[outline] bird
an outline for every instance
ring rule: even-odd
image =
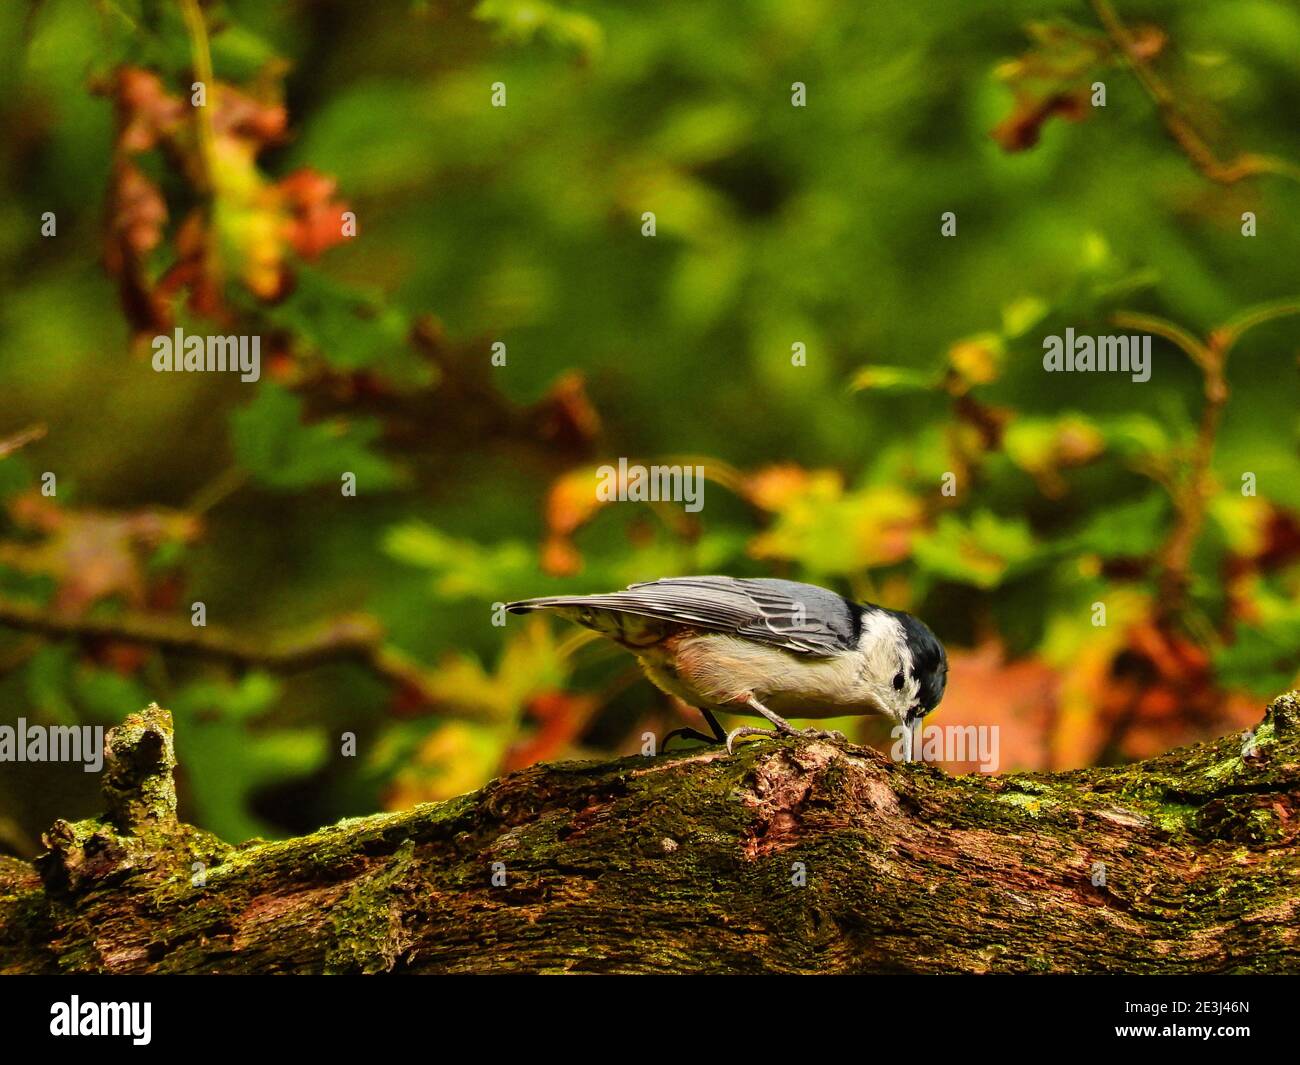
[[[790,580],[712,575],[667,578],[634,584],[619,592],[534,598],[504,604],[513,615],[547,610],[596,632],[634,653],[646,675],[659,689],[699,709],[712,731],[712,738],[690,727],[671,731],[662,746],[676,735],[723,745],[733,754],[736,738],[777,733],[842,740],[840,733],[794,728],[783,715],[812,719],[854,715],[881,715],[903,728],[903,760],[917,758],[923,720],[941,701],[946,687],[948,662],[945,648],[927,625],[911,614],[867,603],[856,603],[826,589]],[[744,726],[725,733],[715,716],[716,711],[764,717],[774,730]]]

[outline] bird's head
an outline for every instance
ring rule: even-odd
[[[939,704],[946,687],[948,664],[944,647],[931,630],[919,619],[904,612],[869,606],[863,617],[863,650],[867,652],[867,679],[875,701],[896,724],[908,729],[909,745],[917,742],[924,718]]]

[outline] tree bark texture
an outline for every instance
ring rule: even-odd
[[[154,705],[109,733],[102,818],[53,825],[34,864],[0,857],[0,972],[216,973],[687,972],[1134,972],[1300,972],[1300,692],[1276,698],[1251,737],[1232,735],[1128,766],[1048,774],[951,777],[932,766],[896,764],[868,748],[788,736],[745,743],[734,757],[712,747],[614,761],[534,766],[452,801],[348,820],[300,838],[232,846],[177,820],[171,716]]]

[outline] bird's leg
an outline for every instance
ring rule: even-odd
[[[707,736],[694,728],[684,727],[674,729],[664,737],[661,746],[661,750],[666,750],[669,742],[673,738],[679,736],[690,739],[698,739],[709,745],[720,744],[727,742],[727,734],[715,717],[707,708],[698,708],[713,732],[713,737]]]
[[[719,743],[726,743],[727,734],[717,719],[709,709],[701,707],[700,711],[712,730],[714,735],[714,742]]]
[[[751,694],[745,700],[745,705],[767,719],[774,727],[775,732],[780,733],[822,739],[844,739],[843,734],[837,731],[824,730],[813,728],[797,729],[784,719],[766,707]],[[733,753],[733,743],[736,738],[748,735],[765,736],[769,737],[773,734],[771,730],[745,726],[733,730],[726,737],[727,753]]]

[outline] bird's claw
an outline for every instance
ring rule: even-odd
[[[735,740],[739,737],[748,735],[765,736],[769,737],[776,734],[780,730],[771,730],[755,727],[745,726],[734,729],[727,735],[726,742],[726,747],[728,754],[735,754],[733,746]]]
[[[846,741],[846,736],[841,732],[837,730],[825,730],[809,728],[801,731],[799,734],[810,738],[841,741]]]
[[[679,737],[686,739],[698,740],[710,745],[717,745],[720,741],[716,738],[706,735],[695,729],[687,727],[682,727],[670,731],[663,739],[660,745],[660,750],[666,752],[670,740]]]

